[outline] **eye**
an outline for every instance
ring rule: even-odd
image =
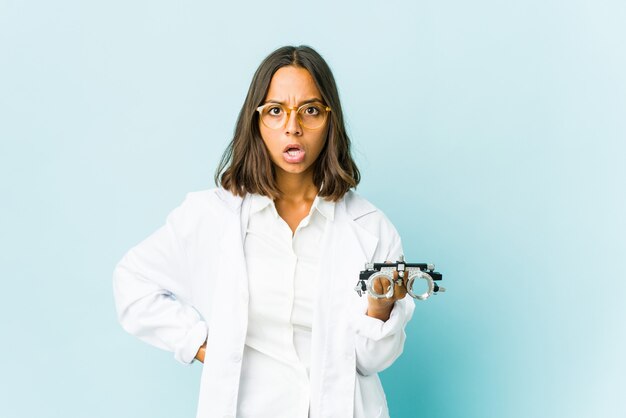
[[[319,105],[311,104],[303,109],[303,111],[304,115],[309,116],[318,116],[321,112],[321,108]]]
[[[280,116],[283,112],[282,108],[279,106],[271,106],[266,109],[267,114],[271,115],[272,116]]]

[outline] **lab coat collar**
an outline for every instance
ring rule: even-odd
[[[229,209],[235,212],[240,208],[243,200],[244,199],[240,196],[235,195],[228,191],[220,187],[216,190],[216,194],[220,200],[224,202]]]

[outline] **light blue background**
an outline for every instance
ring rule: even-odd
[[[626,7],[623,1],[458,1],[282,2],[48,1],[0,0],[0,275],[2,282],[0,368],[0,417],[40,417],[194,417],[200,366],[182,367],[172,357],[125,334],[116,322],[110,278],[113,267],[126,250],[157,228],[188,191],[210,187],[218,159],[230,136],[254,69],[271,50],[285,44],[311,44],[323,54],[335,72],[363,181],[358,190],[386,212],[401,232],[409,260],[434,262],[444,274],[448,292],[417,305],[403,356],[382,377],[393,417],[487,418],[491,417],[626,417],[625,307],[626,167]]]

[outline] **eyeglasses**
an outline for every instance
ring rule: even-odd
[[[287,107],[277,103],[267,103],[258,107],[257,110],[259,112],[261,122],[267,127],[271,129],[281,129],[286,126],[293,110],[296,110],[297,119],[301,126],[306,129],[318,129],[322,127],[326,121],[328,114],[331,110],[331,108],[319,102],[314,102],[305,104],[299,107]]]

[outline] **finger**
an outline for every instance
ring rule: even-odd
[[[391,284],[390,280],[384,277],[380,277],[375,278],[373,282],[373,288],[376,293],[380,294],[384,294],[388,291],[389,287]]]
[[[383,286],[380,279],[375,279],[373,285],[373,287],[376,293],[378,294],[382,294],[383,292]]]
[[[383,292],[384,293],[386,294],[394,285],[393,281],[386,277],[382,278],[381,277],[381,281]]]
[[[394,300],[398,300],[404,298],[404,297],[407,293],[407,276],[409,276],[405,272],[401,282],[397,280],[399,279],[399,273],[398,271],[394,271],[394,281],[395,285],[394,292]]]
[[[394,271],[394,280],[400,288],[401,287],[405,287],[406,285],[406,281],[407,275],[405,271],[401,279],[400,274],[401,273],[396,270],[396,271]]]

